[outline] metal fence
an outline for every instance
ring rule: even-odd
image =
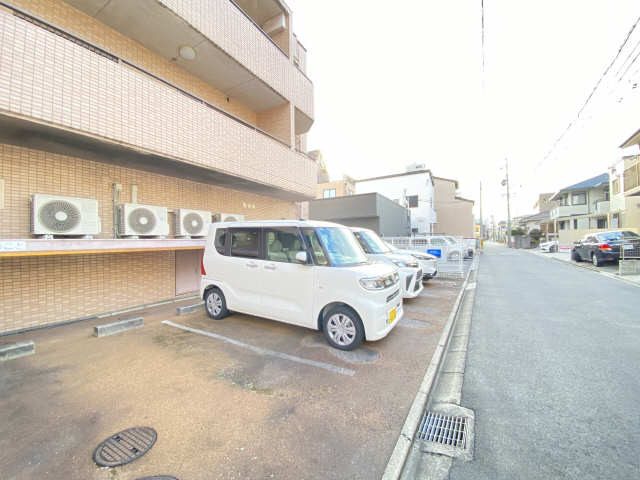
[[[434,255],[438,260],[438,277],[453,278],[462,278],[466,272],[469,263],[464,260],[472,258],[468,253],[472,249],[462,237],[449,237],[454,239],[455,243],[444,242],[444,238],[436,236],[414,236],[412,237],[385,237],[384,240],[398,249],[417,251]]]
[[[620,260],[629,260],[633,259],[636,260],[640,259],[640,239],[625,239],[620,247]]]

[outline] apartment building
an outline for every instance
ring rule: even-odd
[[[588,233],[594,231],[615,228],[619,223],[617,214],[611,215],[609,193],[609,174],[605,173],[563,188],[550,197],[550,201],[557,201],[558,205],[550,210],[550,219],[554,224],[554,228],[558,235],[558,240],[561,245],[567,245],[583,237]]]
[[[445,234],[465,237],[466,238],[474,238],[474,233],[475,222],[473,214],[474,201],[457,195],[459,185],[457,180],[433,176],[434,190],[434,207],[437,214],[437,222],[434,226],[433,233]]]
[[[0,286],[0,334],[96,316],[108,312],[193,295],[198,286],[204,231],[215,214],[252,219],[295,218],[297,205],[316,196],[317,163],[306,154],[306,134],[314,121],[313,86],[306,74],[306,51],[293,32],[293,13],[280,0],[138,0],[13,0],[0,3]]]
[[[428,234],[433,233],[433,227],[438,217],[434,208],[434,181],[430,170],[424,168],[422,164],[418,165],[414,164],[407,167],[407,172],[363,179],[355,181],[355,194],[378,193],[409,209],[411,221],[411,233],[416,234]],[[473,220],[469,226],[473,230]]]
[[[609,167],[610,177],[610,208],[616,217],[618,228],[630,229],[640,234],[640,157],[637,153],[640,147],[640,130],[638,130],[620,145],[622,155]]]

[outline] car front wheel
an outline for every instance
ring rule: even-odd
[[[348,351],[356,348],[364,341],[365,335],[364,328],[360,319],[356,313],[351,309],[345,306],[337,306],[332,308],[324,315],[323,326],[323,333],[329,344],[335,348]]]
[[[581,262],[582,260],[582,259],[578,253],[579,252],[573,251],[572,254],[572,259],[577,262]]]

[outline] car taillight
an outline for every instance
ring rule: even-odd
[[[206,275],[206,273],[204,265],[204,254],[203,257],[201,259],[201,273],[202,275]]]
[[[610,245],[606,244],[601,244],[603,245],[599,245],[599,249],[602,250],[611,250],[611,249]]]

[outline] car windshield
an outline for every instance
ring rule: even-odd
[[[372,232],[364,231],[357,231],[353,233],[366,253],[373,254],[381,254],[390,253],[391,249],[376,234]]]
[[[345,228],[335,227],[320,227],[315,229],[320,242],[327,255],[332,266],[342,266],[367,263],[367,258],[349,230]]]
[[[598,240],[603,241],[615,241],[624,239],[629,238],[640,238],[638,235],[633,232],[629,231],[617,231],[615,232],[610,232],[599,234],[597,236]]]

